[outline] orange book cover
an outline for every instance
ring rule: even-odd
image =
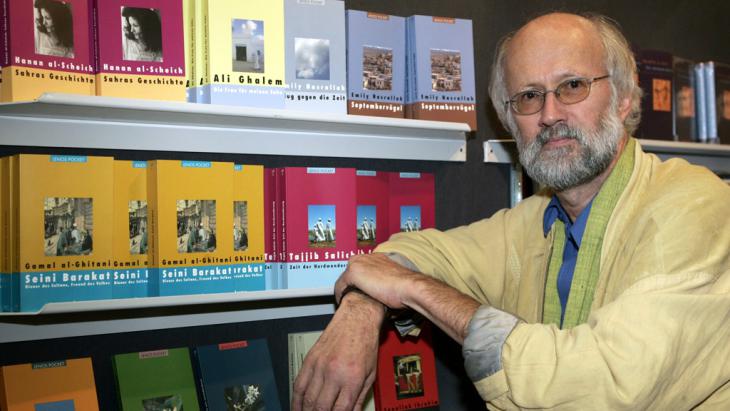
[[[112,297],[117,298],[144,297],[148,295],[149,268],[148,258],[147,184],[147,161],[128,161],[114,160],[114,193],[113,250],[116,269],[114,270],[112,284]]]
[[[0,371],[0,379],[2,383],[2,409],[8,411],[43,411],[76,410],[92,411],[99,410],[91,358],[84,358],[42,362],[3,366]]]
[[[112,250],[113,180],[113,161],[112,157],[60,155],[37,155],[19,154],[16,159],[14,181],[18,190],[13,194],[13,213],[18,225],[16,229],[18,244],[14,246],[17,259],[18,285],[19,311],[37,311],[47,303],[103,299],[111,298],[111,281],[115,269]]]
[[[263,203],[263,166],[257,165],[245,165],[235,164],[233,174],[233,238],[233,251],[234,263],[241,264],[246,269],[234,276],[236,283],[236,291],[247,291],[262,290],[266,288],[266,279],[264,273],[264,226]]]

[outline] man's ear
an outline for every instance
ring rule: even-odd
[[[620,117],[622,122],[624,122],[629,115],[631,110],[631,100],[630,96],[624,96],[626,97],[622,97],[619,101],[618,109],[618,113]]]

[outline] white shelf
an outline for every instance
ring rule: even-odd
[[[644,151],[653,153],[665,160],[672,157],[681,157],[694,164],[702,165],[721,175],[730,175],[730,145],[708,144],[640,139],[639,141]],[[489,140],[484,143],[484,162],[509,163],[517,161],[516,145],[514,140]]]
[[[58,94],[46,94],[36,101],[0,104],[0,145],[191,152],[232,153],[389,159],[448,161],[466,161],[466,133],[470,131],[467,124],[417,120],[256,109],[215,105]]]

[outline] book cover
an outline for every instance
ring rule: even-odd
[[[115,374],[120,407],[123,411],[152,410],[175,410],[196,411],[200,410],[188,347],[119,354],[113,356],[112,360]]]
[[[696,128],[695,91],[696,86],[694,82],[693,69],[694,61],[675,56],[673,56],[673,102],[672,106],[673,128],[673,135],[675,140],[688,142],[697,141]]]
[[[389,235],[402,232],[418,231],[422,229],[435,227],[435,200],[434,177],[432,173],[392,172],[390,176],[389,185]]]
[[[331,287],[347,265],[348,258],[358,253],[356,237],[356,214],[355,205],[356,193],[355,170],[351,168],[321,168],[287,167],[281,169],[281,177],[283,198],[281,202],[283,215],[282,228],[282,239],[286,262],[282,276],[283,288],[300,288]]]
[[[5,0],[3,4],[4,38],[5,49],[2,67],[2,101],[6,102],[32,100],[47,92],[55,92],[88,95],[93,95],[95,91],[93,34],[92,21],[92,0]]]
[[[15,163],[16,173],[14,177],[16,186],[14,212],[17,223],[18,243],[15,251],[18,255],[18,298],[13,302],[20,311],[35,311],[41,309],[46,303],[105,299],[113,297],[111,283],[116,268],[113,262],[112,240],[113,236],[113,161],[111,157],[61,155],[35,155],[19,154]]]
[[[693,66],[694,81],[696,86],[695,91],[696,124],[697,128],[697,138],[699,142],[708,142],[708,129],[707,106],[706,94],[705,71],[705,63],[700,62]]]
[[[264,203],[263,188],[264,171],[263,166],[255,165],[243,165],[235,164],[233,174],[233,201],[232,205],[233,219],[233,247],[232,251],[234,263],[239,264],[242,268],[241,272],[234,274],[235,291],[253,291],[266,289],[264,247]]]
[[[277,217],[278,204],[276,192],[276,178],[279,170],[275,168],[264,168],[264,220],[266,224],[264,231],[265,257],[265,267],[266,289],[278,289],[278,251],[277,240],[279,236],[276,223]]]
[[[404,101],[406,73],[405,18],[397,16],[354,10],[347,10],[347,84],[348,114],[400,118],[404,118]]]
[[[207,13],[207,1],[199,0],[193,0],[193,28],[192,33],[193,37],[192,42],[192,72],[193,82],[191,91],[190,102],[202,103],[202,91],[201,87],[203,83],[204,74],[206,66],[207,58],[204,54],[205,49],[203,43],[207,29],[206,23]]]
[[[147,185],[147,161],[130,161],[114,160],[114,219],[113,223],[114,237],[112,241],[115,265],[112,281],[112,298],[144,297],[148,295],[148,286],[150,274],[148,252],[148,228]]]
[[[206,27],[203,42],[206,65],[198,98],[202,103],[233,105],[266,108],[284,108],[285,77],[284,62],[284,14],[282,1],[254,0],[243,2],[235,0],[204,0],[204,26]]]
[[[356,232],[358,249],[366,253],[371,253],[376,246],[389,238],[389,173],[366,170],[356,170],[357,191],[356,212]]]
[[[54,411],[95,410],[99,409],[91,358],[81,358],[3,366],[0,371],[1,389],[3,393],[3,400],[0,404],[0,408],[6,411]]]
[[[708,141],[717,143],[730,144],[730,65],[713,61],[705,62],[705,73],[708,127]]]
[[[147,0],[96,0],[97,48],[97,95],[133,98],[148,98],[162,100],[185,101],[186,71],[183,10],[183,1]]]
[[[4,69],[8,64],[7,42],[8,38],[8,34],[6,30],[7,24],[7,5],[6,1],[0,1],[0,103],[2,100],[2,88],[3,84],[2,79]]]
[[[200,372],[200,381],[207,410],[259,410],[274,411],[282,409],[274,377],[268,345],[265,339],[253,339],[196,347],[195,352]]]
[[[642,116],[640,125],[636,132],[636,136],[640,138],[664,140],[673,140],[672,117],[672,85],[673,73],[672,68],[673,58],[671,53],[657,50],[641,50],[638,54],[637,65],[639,76],[639,84],[645,94],[642,100]]]
[[[406,118],[467,123],[472,130],[476,130],[474,58],[471,20],[442,17],[414,15],[408,18],[406,22],[408,35],[407,44],[408,61],[411,65],[407,79],[407,88],[412,89],[406,99],[405,114]]]
[[[184,38],[185,67],[186,83],[186,102],[196,102],[196,95],[194,87],[195,81],[195,72],[194,68],[195,60],[195,32],[196,28],[195,17],[195,0],[183,0],[183,20],[184,24],[183,28]]]
[[[375,409],[379,411],[406,410],[439,410],[439,397],[435,361],[431,339],[431,332],[429,324],[424,324],[418,337],[409,336],[401,337],[392,325],[386,321],[385,329],[381,332],[381,340],[378,352],[377,371],[374,387]]]
[[[148,200],[150,229],[149,231],[153,273],[150,279],[151,295],[171,295],[236,292],[236,278],[258,268],[263,274],[263,267],[246,267],[241,263],[234,261],[233,250],[233,164],[225,162],[162,160],[149,161],[148,176]]]
[[[284,0],[285,37],[285,75],[286,91],[285,109],[343,114],[347,114],[346,41],[344,1],[336,0]]]

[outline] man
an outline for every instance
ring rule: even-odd
[[[552,13],[533,20],[502,42],[495,59],[489,92],[497,113],[517,140],[521,162],[530,176],[548,188],[510,210],[499,211],[491,218],[443,232],[435,230],[398,234],[368,256],[355,256],[334,287],[340,305],[329,325],[309,354],[295,383],[292,410],[358,408],[374,378],[378,333],[387,309],[409,308],[422,314],[462,345],[467,373],[490,408],[634,410],[730,409],[730,226],[730,189],[710,172],[680,160],[664,162],[644,153],[630,135],[638,125],[640,92],[635,81],[635,62],[625,39],[611,22],[601,17]]]

